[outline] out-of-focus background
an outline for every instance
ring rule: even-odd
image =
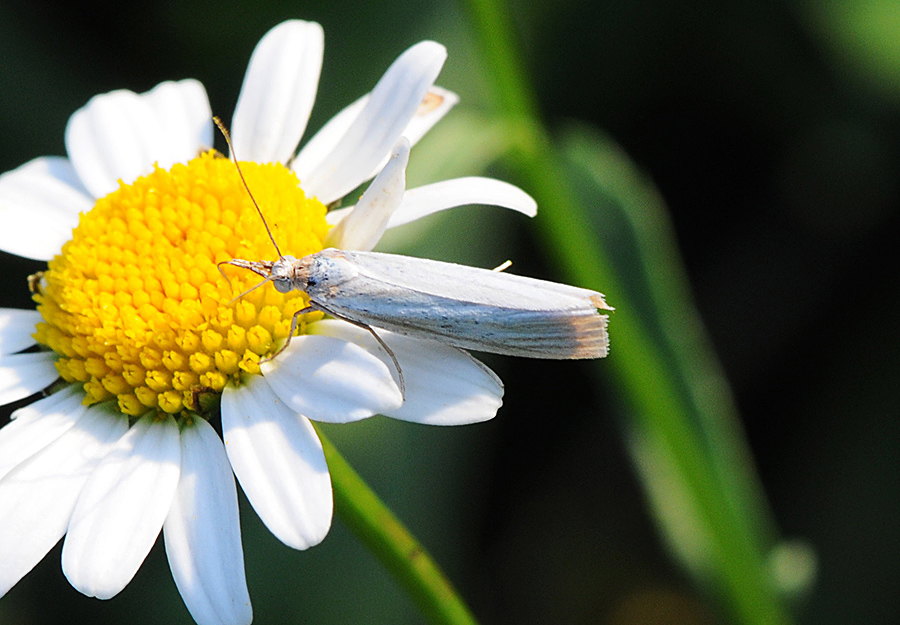
[[[541,0],[514,7],[515,24],[549,129],[570,132],[574,121],[590,125],[612,137],[656,184],[670,210],[699,309],[736,395],[744,426],[781,532],[816,553],[818,581],[796,606],[800,624],[892,623],[900,617],[900,450],[898,288],[900,230],[900,4],[875,0],[767,1]],[[627,417],[614,385],[596,385],[593,364],[485,358],[506,383],[505,406],[490,424],[442,429],[376,419],[327,430],[341,450],[441,563],[483,623],[722,623],[715,601],[691,584],[659,538],[623,441],[621,424]],[[451,0],[375,2],[323,1],[67,3],[3,0],[0,9],[0,173],[39,155],[62,154],[66,118],[94,94],[122,87],[141,92],[166,79],[193,77],[205,83],[215,112],[229,120],[250,52],[264,32],[285,18],[319,20],[326,32],[325,62],[311,131],[371,87],[391,61],[408,46],[427,37],[447,45],[450,57],[438,83],[459,93],[463,101],[444,123],[455,124],[488,107],[478,55],[464,10]],[[246,505],[242,514],[248,581],[258,623],[420,623],[424,620],[378,563],[338,521],[323,545],[298,553],[278,544]],[[190,623],[159,544],[122,595],[104,603],[83,597],[67,585],[59,567],[59,547],[0,601],[0,623]],[[474,206],[432,219],[392,241],[397,249],[489,267],[511,258],[518,273],[559,278],[526,217]],[[439,133],[413,150],[412,180],[480,173],[477,158],[442,152]],[[0,253],[0,306],[30,307],[25,277],[42,266]],[[618,342],[612,318],[613,357],[630,346]]]

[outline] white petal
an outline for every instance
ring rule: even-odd
[[[328,337],[305,335],[293,338],[290,345],[274,360],[261,364],[262,374],[279,398],[295,411],[314,420],[329,422],[349,422],[369,417],[400,406],[403,400],[389,369],[379,358],[356,345]]]
[[[127,90],[118,90],[109,93],[96,96],[70,117],[65,134],[67,152],[82,181],[91,193],[98,198],[116,190],[120,179],[127,183],[133,182],[137,177],[149,173],[162,150],[155,113],[149,103],[137,94]]]
[[[365,181],[390,152],[421,104],[424,97],[436,78],[446,57],[446,48],[434,42],[424,41],[410,48],[395,61],[375,87],[365,105],[332,151],[308,171],[296,169],[308,195],[315,196],[326,205],[342,197]]]
[[[85,189],[68,159],[61,157],[40,157],[0,176],[0,223],[4,224],[0,231],[0,249],[15,255],[38,260],[48,260],[60,252],[62,245],[71,238],[73,228],[77,225],[80,212],[86,212],[92,208],[94,201],[89,192]]]
[[[248,625],[252,620],[252,610],[246,583],[236,489],[231,469],[221,440],[211,425],[201,418],[192,423],[181,432],[181,473],[175,497],[163,528],[166,552],[175,583],[190,613],[198,625]]]
[[[390,348],[400,364],[405,383],[406,400],[401,407],[384,411],[384,415],[399,419],[433,425],[457,425],[483,421],[493,418],[502,404],[503,384],[491,370],[464,351],[436,342],[399,335],[376,328],[378,334]],[[362,328],[334,320],[324,320],[310,325],[308,331],[351,341],[377,354],[378,346],[371,333]]]
[[[387,228],[401,226],[431,214],[455,207],[474,204],[500,206],[534,217],[537,212],[537,205],[532,197],[514,185],[495,179],[480,177],[467,177],[438,182],[407,190],[399,207],[395,210],[387,224]],[[354,207],[348,207],[331,211],[326,215],[330,224],[338,224],[349,216]]]
[[[77,422],[87,408],[82,403],[83,393],[78,385],[72,384],[49,396],[19,409],[13,413],[11,422],[0,430],[0,479],[13,468],[57,439]]]
[[[38,311],[4,308],[0,308],[0,355],[12,354],[36,344],[36,340],[31,336],[35,331],[35,326],[43,319]]]
[[[162,142],[166,148],[167,155],[158,157],[159,166],[167,168],[178,162],[185,162],[197,156],[199,150],[212,148],[213,142],[212,112],[205,89],[198,80],[186,79],[177,82],[169,81],[161,83],[145,94],[146,99],[155,112],[161,127]]]
[[[305,549],[322,541],[330,528],[333,511],[331,482],[322,446],[309,420],[286,406],[274,393],[265,379],[258,376],[248,376],[239,388],[226,387],[222,396],[222,428],[228,457],[246,495],[259,516],[272,533],[285,544],[296,549]]]
[[[128,90],[119,90],[93,97],[87,104],[72,115],[67,126],[65,136],[67,151],[74,167],[87,189],[96,197],[101,197],[117,189],[119,179],[128,185],[139,177],[152,171],[154,163],[165,169],[178,162],[185,162],[195,156],[200,148],[211,143],[211,134],[200,122],[209,105],[202,87],[196,81],[188,80],[177,83],[164,83],[148,93],[140,95]]]
[[[367,94],[342,110],[325,124],[304,146],[294,161],[293,168],[300,177],[301,184],[305,186],[305,175],[310,172],[332,151],[368,102],[371,95]],[[458,96],[454,93],[433,85],[427,92],[423,101],[401,134],[408,139],[411,145],[415,145],[459,100]],[[364,180],[374,177],[385,165],[388,158],[380,161]]]
[[[54,365],[57,356],[51,352],[38,352],[0,356],[0,405],[4,405],[24,398],[45,388],[57,379],[59,375]]]
[[[415,114],[401,133],[413,146],[459,101],[459,97],[454,93],[433,85],[428,91],[417,109]],[[386,165],[388,158],[386,157],[372,170],[366,179],[372,178]]]
[[[432,86],[427,92],[412,118],[401,134],[409,139],[411,145],[415,145],[423,136],[459,102],[459,95],[437,86]]]
[[[252,54],[237,104],[232,125],[232,133],[235,152],[240,160],[259,162],[289,162],[305,130],[315,99],[322,65],[324,46],[324,33],[319,23],[291,20],[280,24],[268,32],[261,40]]]
[[[4,594],[39,562],[64,534],[77,498],[92,469],[127,428],[127,420],[102,408],[88,408],[76,424],[51,444],[22,463],[0,480],[0,563],[0,597]]]
[[[81,492],[71,518],[62,553],[63,570],[70,583],[83,594],[103,599],[112,597],[122,590],[133,577],[155,541],[170,508],[179,477],[180,452],[178,427],[170,414],[158,422],[154,416],[143,417],[124,435],[96,468]]]
[[[409,158],[410,144],[405,138],[401,137],[387,165],[379,174],[365,192],[353,212],[328,233],[324,246],[344,249],[368,251],[372,250],[381,238],[392,215],[402,201],[406,184],[405,174]]]
[[[333,117],[305,144],[292,162],[292,168],[299,177],[301,185],[306,190],[306,176],[311,172],[332,152],[368,102],[370,95],[366,94],[343,109]]]

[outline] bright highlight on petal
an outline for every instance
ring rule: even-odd
[[[71,517],[62,552],[63,571],[71,584],[85,595],[106,599],[118,594],[131,580],[157,538],[171,505],[180,474],[181,453],[178,427],[173,418],[169,414],[159,421],[153,416],[144,417],[128,430],[91,474],[79,496]]]
[[[162,141],[159,119],[147,100],[128,90],[117,90],[91,99],[86,106],[75,113],[70,119],[66,129],[66,147],[73,165],[80,178],[94,197],[101,197],[115,190],[120,179],[128,183],[149,172],[157,160],[157,155],[165,153],[166,147]]]
[[[0,356],[0,406],[26,397],[44,389],[58,378],[54,365],[56,358],[54,354],[45,352]]]
[[[318,23],[293,20],[281,24],[267,33],[254,50],[237,103],[232,126],[232,137],[237,155],[242,159],[255,162],[289,162],[305,130],[314,103],[322,65],[324,48],[324,32]]]
[[[409,223],[436,212],[459,206],[477,204],[497,206],[514,210],[532,218],[537,214],[537,205],[533,198],[517,187],[508,183],[494,179],[479,177],[467,177],[439,182],[407,190],[400,205],[394,213],[388,224],[388,229]]]
[[[72,229],[77,225],[79,213],[89,211],[93,202],[68,160],[58,157],[41,157],[33,160],[0,176],[0,223],[4,224],[0,231],[0,249],[22,257],[45,261],[51,259],[71,237]]]
[[[370,352],[354,344],[324,336],[305,335],[294,339],[289,346],[276,360],[261,364],[262,373],[278,398],[295,411],[317,421],[344,423],[365,418],[397,408],[403,403],[403,398],[388,366]]]
[[[324,159],[339,142],[370,100],[368,93],[346,107],[328,121],[303,147],[293,162],[293,168],[303,176],[314,169],[320,161]],[[433,85],[427,92],[415,113],[401,133],[402,136],[407,138],[411,145],[415,145],[459,100],[457,94]],[[384,166],[388,159],[387,155],[365,179],[373,178]]]
[[[239,389],[227,388],[222,397],[222,430],[228,456],[244,491],[254,508],[269,530],[285,544],[296,549],[305,549],[322,541],[330,528],[333,507],[331,484],[322,446],[309,420],[298,414],[278,398],[265,380],[251,376]]]
[[[41,320],[41,315],[36,311],[21,310],[4,308],[0,308],[0,355],[11,354],[30,347],[37,342],[31,335],[37,323]]]
[[[252,610],[245,577],[236,488],[229,463],[217,433],[204,419],[197,419],[181,432],[181,473],[177,490],[163,528],[166,552],[173,578],[194,620],[201,625],[246,625],[252,621]]]
[[[24,461],[54,441],[76,424],[88,407],[83,406],[77,387],[70,386],[62,390],[14,412],[12,422],[0,430],[0,478]]]
[[[197,156],[199,151],[205,151],[213,147],[213,129],[211,108],[203,86],[199,81],[189,79],[176,82],[170,81],[161,83],[145,94],[145,99],[156,114],[162,141],[166,149],[166,155],[157,155],[156,163],[159,167],[168,168],[179,162],[186,162]]]
[[[377,329],[380,337],[391,349],[402,366],[405,384],[405,401],[400,407],[382,412],[387,416],[403,420],[432,425],[458,425],[479,422],[493,418],[502,404],[503,385],[499,378],[487,367],[462,350],[431,341],[424,341]],[[369,331],[334,319],[311,324],[310,331],[316,334],[346,340],[377,354],[379,346]],[[391,363],[386,357],[386,365]]]
[[[386,227],[391,228],[403,225],[435,213],[460,206],[477,204],[498,206],[517,211],[533,218],[537,213],[537,205],[533,198],[517,187],[499,180],[480,177],[466,177],[444,181],[406,190],[400,203],[391,215]],[[330,211],[327,216],[328,223],[335,225],[339,225],[356,210],[355,206]],[[350,248],[363,250],[366,248]]]
[[[65,533],[77,498],[92,469],[127,428],[126,422],[99,408],[90,408],[83,413],[75,425],[52,443],[20,464],[0,480],[0,563],[0,595],[4,594],[39,562]]]

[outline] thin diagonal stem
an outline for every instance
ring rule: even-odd
[[[321,428],[316,428],[323,446],[333,485],[336,513],[348,527],[384,565],[407,591],[429,622],[438,625],[477,625],[475,618],[447,578],[424,548],[378,497],[323,434]]]

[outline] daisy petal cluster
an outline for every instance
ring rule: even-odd
[[[250,623],[252,611],[244,574],[235,477],[263,522],[286,545],[303,550],[323,540],[332,521],[332,491],[322,447],[310,420],[347,423],[379,414],[409,421],[447,426],[493,418],[501,403],[503,385],[491,371],[460,349],[384,331],[379,336],[403,365],[405,388],[401,392],[384,349],[363,329],[313,313],[301,315],[300,331],[281,354],[294,315],[309,302],[302,292],[279,293],[269,285],[254,290],[256,275],[221,263],[236,258],[266,260],[274,255],[272,242],[233,163],[213,150],[212,112],[204,87],[194,79],[163,83],[143,94],[120,90],[96,96],[71,116],[65,133],[66,157],[40,157],[0,177],[0,250],[49,263],[46,271],[32,282],[37,311],[0,309],[0,405],[40,397],[15,411],[0,435],[0,597],[29,572],[63,538],[62,569],[77,591],[100,598],[113,597],[128,584],[162,531],[173,579],[197,623]],[[330,247],[371,251],[385,230],[461,204],[494,204],[533,216],[535,202],[517,187],[489,178],[453,179],[406,191],[405,173],[411,147],[458,102],[456,95],[434,84],[447,54],[441,45],[425,40],[402,53],[370,92],[338,113],[298,150],[314,103],[322,65],[325,35],[317,23],[289,20],[268,32],[253,51],[231,125],[235,155],[281,249],[297,258]],[[356,205],[328,212],[327,207],[371,180]]]

